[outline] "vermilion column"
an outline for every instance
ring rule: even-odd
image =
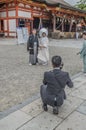
[[[9,37],[9,19],[8,16],[9,18],[8,11],[8,4],[6,4],[6,13],[7,25],[7,37]]]
[[[15,4],[16,12],[16,27],[18,27],[18,4],[17,0],[15,0]],[[17,34],[16,32],[16,36],[17,38]]]

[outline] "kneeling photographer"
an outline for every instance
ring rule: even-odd
[[[45,72],[44,75],[43,84],[40,89],[41,99],[42,97],[43,107],[44,111],[48,111],[48,109],[47,105],[49,105],[53,107],[53,112],[54,114],[58,114],[58,108],[63,104],[64,100],[65,98],[66,100],[66,95],[64,90],[66,85],[71,88],[73,87],[73,84],[69,76],[69,73],[67,72],[62,71],[63,66],[62,59],[60,56],[53,56],[52,58],[52,62],[53,70],[48,72]]]

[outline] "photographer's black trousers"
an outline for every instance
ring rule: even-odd
[[[40,92],[43,104],[49,105],[53,107],[56,106],[61,106],[63,104],[65,95],[63,94],[65,94],[64,91],[61,91],[58,95],[57,93],[57,97],[56,95],[52,95],[50,94],[46,91],[47,85],[42,85],[40,88]]]

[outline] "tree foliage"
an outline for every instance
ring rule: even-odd
[[[86,10],[86,0],[79,0],[81,1],[77,2],[76,7],[83,10]]]

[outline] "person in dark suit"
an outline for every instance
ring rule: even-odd
[[[36,29],[34,29],[33,28],[32,33],[29,37],[28,41],[27,42],[27,51],[29,51],[29,65],[37,65],[35,64],[39,61],[38,60],[37,58],[38,52],[39,43],[38,38],[36,34]]]
[[[64,100],[65,98],[66,100],[66,95],[64,90],[66,85],[71,88],[73,87],[73,82],[71,80],[68,72],[65,72],[61,70],[63,65],[62,64],[62,58],[59,56],[56,56],[52,57],[52,65],[54,69],[52,71],[46,72],[44,74],[43,84],[40,89],[40,92],[43,104],[43,109],[46,111],[48,111],[47,105],[49,105],[53,107],[53,112],[54,114],[58,114],[58,107],[59,107],[63,104]]]

